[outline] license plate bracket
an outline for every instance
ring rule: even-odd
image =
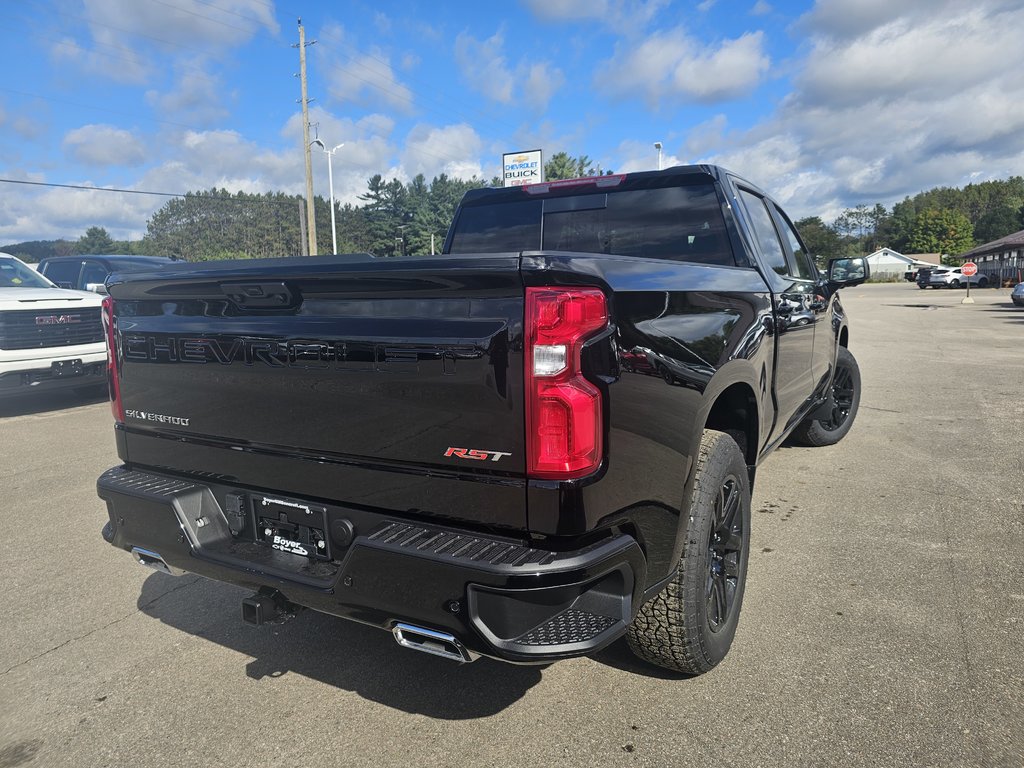
[[[265,544],[276,550],[316,560],[330,560],[330,543],[327,536],[326,511],[324,507],[297,500],[262,496],[253,496],[252,500],[253,518],[257,542]]]
[[[84,375],[85,371],[81,359],[64,360],[51,362],[51,375],[55,378],[64,378]]]

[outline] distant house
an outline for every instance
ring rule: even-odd
[[[958,258],[975,262],[978,267],[979,274],[987,275],[992,282],[1002,283],[1008,280],[1015,283],[1021,281],[1024,270],[1024,229],[993,241],[989,242],[957,255]]]
[[[905,272],[925,267],[935,266],[941,263],[940,254],[919,254],[905,255],[884,246],[866,257],[870,266],[871,278],[878,280],[902,279]]]

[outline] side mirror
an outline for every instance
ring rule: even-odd
[[[841,258],[829,260],[828,280],[835,288],[857,285],[867,280],[870,275],[870,269],[866,258],[862,257],[854,258]]]
[[[106,295],[108,293],[105,284],[101,282],[102,283],[86,283],[86,290],[100,294]]]

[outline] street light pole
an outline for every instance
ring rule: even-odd
[[[662,170],[663,161],[662,158],[662,151],[663,147],[662,142],[658,141],[653,144],[658,153],[658,160],[657,167],[659,171]]]
[[[337,242],[335,204],[333,190],[333,178],[332,161],[334,153],[339,149],[344,146],[344,143],[339,144],[330,150],[327,150],[323,142],[316,138],[310,145],[319,145],[320,149],[326,154],[328,159],[329,181],[330,206],[332,233],[332,245],[333,253],[337,255]]]

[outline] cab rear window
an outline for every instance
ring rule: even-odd
[[[460,213],[452,239],[450,253],[484,253],[537,250],[611,254],[632,257],[664,259],[719,265],[735,266],[736,262],[715,188],[712,183],[658,188],[592,192],[588,194],[551,197],[535,200],[466,206]]]

